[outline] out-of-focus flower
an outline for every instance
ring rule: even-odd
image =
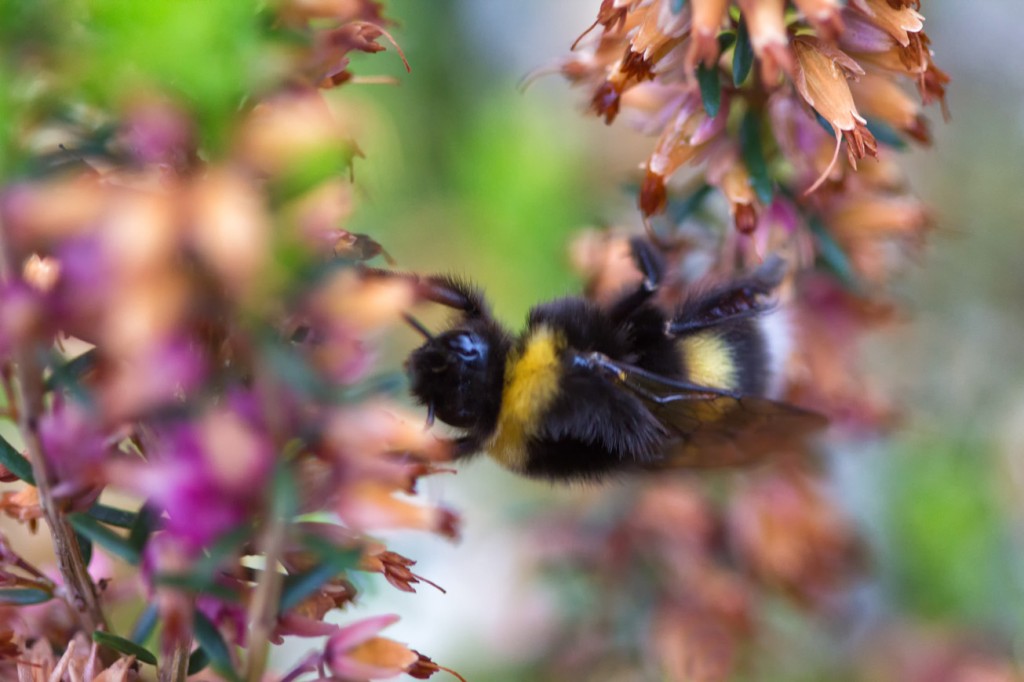
[[[459,517],[452,511],[443,507],[426,505],[396,496],[393,488],[384,484],[369,482],[359,482],[346,488],[345,494],[339,496],[336,508],[339,517],[348,525],[361,531],[405,528],[431,531],[455,540],[459,534]]]
[[[170,102],[150,97],[135,101],[127,110],[121,134],[121,142],[139,164],[165,166],[179,172],[184,172],[197,161],[192,125],[186,114]]]
[[[630,286],[639,284],[642,277],[631,255],[628,240],[625,236],[607,230],[589,229],[576,236],[570,247],[570,256],[574,268],[584,279],[587,288],[586,293],[588,297],[605,305]]]
[[[333,674],[344,679],[382,679],[395,676],[412,669],[419,661],[419,655],[404,645],[390,639],[377,636],[380,631],[399,620],[398,615],[385,615],[368,618],[341,628],[328,639],[324,654],[325,661]]]
[[[132,677],[135,660],[132,656],[117,659],[108,667],[103,664],[99,658],[96,643],[90,642],[80,634],[69,642],[62,655],[58,659],[47,640],[41,639],[34,643],[18,663],[18,679],[27,682],[67,681],[74,682],[128,682]]]
[[[60,274],[60,263],[51,257],[41,257],[37,254],[33,254],[24,263],[22,275],[25,282],[35,289],[44,293],[50,291],[56,283]]]
[[[0,493],[0,510],[8,516],[22,523],[26,523],[34,533],[38,522],[43,516],[43,512],[39,502],[38,489],[32,486],[27,486],[16,492],[8,491]]]
[[[835,591],[836,586],[848,581],[853,571],[861,565],[860,550],[854,529],[816,482],[802,474],[782,473],[763,475],[736,491],[729,512],[730,537],[739,555],[758,578],[812,603],[820,601]]]
[[[1001,642],[990,636],[973,638],[959,635],[948,628],[903,623],[878,629],[868,637],[858,652],[863,662],[863,680],[898,680],[902,682],[1020,682],[1021,672],[1008,642]]]
[[[652,621],[652,629],[650,646],[659,663],[659,667],[666,679],[699,682],[716,682],[727,679],[734,666],[737,653],[735,640],[731,633],[712,617],[697,610],[673,604],[664,604],[657,611]]]
[[[284,93],[255,107],[239,133],[237,154],[239,158],[256,170],[275,179],[302,170],[304,163],[332,158],[339,168],[344,166],[355,151],[350,137],[330,111],[322,96],[313,89]]]
[[[105,407],[113,417],[126,418],[141,414],[193,393],[207,375],[210,362],[195,340],[172,337],[139,347],[127,358],[119,358],[105,367],[105,377],[99,391]]]
[[[793,56],[789,47],[789,37],[784,16],[786,5],[785,0],[737,0],[749,32],[751,46],[760,63],[762,81],[770,87],[779,80],[780,70],[790,75],[793,73]]]
[[[119,78],[97,98],[50,69],[74,51],[58,39],[40,42],[25,53],[3,46],[0,62],[18,64],[18,102],[10,109],[14,163],[0,163],[0,260],[0,417],[19,423],[26,452],[9,451],[0,480],[21,487],[0,494],[0,510],[34,529],[45,507],[62,579],[52,579],[0,545],[0,584],[10,588],[0,609],[0,676],[54,682],[133,679],[148,658],[123,658],[105,671],[93,647],[74,633],[113,629],[104,609],[142,586],[155,609],[145,609],[135,633],[160,629],[161,665],[188,659],[189,645],[210,622],[255,677],[263,677],[267,641],[278,643],[284,635],[330,636],[332,643],[313,665],[347,678],[404,672],[423,678],[442,668],[416,652],[375,634],[389,621],[339,628],[324,619],[357,596],[348,571],[377,571],[406,592],[425,579],[411,572],[412,561],[377,544],[360,567],[357,558],[371,543],[362,533],[379,525],[421,528],[454,537],[458,518],[451,511],[414,499],[416,480],[442,470],[446,447],[368,401],[378,388],[354,385],[370,371],[376,334],[413,302],[412,287],[403,279],[365,278],[356,263],[387,254],[376,240],[344,229],[355,204],[350,162],[361,152],[350,134],[359,122],[335,117],[319,89],[378,78],[353,76],[351,52],[374,53],[394,44],[381,4],[373,0],[284,0],[237,15],[252,25],[230,32],[244,56],[213,74],[171,78],[173,97],[166,88],[166,70],[133,64],[146,83]],[[84,34],[112,34],[124,8],[82,17]],[[45,458],[51,484],[32,488],[23,458]],[[350,525],[299,522],[300,515],[334,513]],[[228,6],[216,3],[197,12],[198,19],[223,18]],[[119,570],[139,557],[141,581],[125,580]],[[103,558],[116,557],[119,573],[112,576]],[[41,602],[19,607],[16,618],[7,601]],[[85,69],[97,56],[82,44]],[[274,586],[279,569],[286,586]]]
[[[401,591],[411,593],[416,591],[413,585],[424,582],[444,593],[444,589],[432,582],[414,573],[410,569],[416,562],[397,553],[387,550],[382,546],[376,546],[361,557],[360,568],[365,571],[381,573],[390,584]]]
[[[417,420],[405,411],[385,403],[369,403],[356,409],[340,410],[331,419],[325,433],[325,441],[332,455],[344,465],[336,494],[336,511],[346,523],[357,529],[412,528],[427,530],[451,537],[458,535],[458,517],[448,509],[415,502],[405,494],[412,490],[416,476],[431,472],[430,464],[446,457],[448,450],[446,445],[415,424]]]
[[[120,484],[148,498],[158,508],[166,512],[163,528],[189,551],[197,552],[225,533],[238,527],[264,500],[273,459],[273,449],[261,424],[253,422],[232,405],[209,411],[200,421],[166,427],[155,442],[151,455],[152,461],[145,465],[117,461],[111,468],[111,476]]]
[[[311,350],[311,355],[320,367],[335,380],[344,383],[353,383],[364,377],[373,360],[372,352],[363,341],[385,326],[401,320],[401,312],[412,305],[414,298],[413,287],[406,281],[395,278],[364,278],[350,269],[343,269],[333,275],[312,293],[307,310],[316,341]]]
[[[10,355],[14,349],[27,340],[33,339],[39,336],[52,334],[46,314],[44,295],[22,282],[0,284],[0,358]]]
[[[190,194],[192,205],[189,240],[204,263],[217,275],[227,292],[243,300],[258,299],[264,293],[261,280],[265,275],[270,256],[271,228],[269,219],[257,188],[239,173],[223,169],[215,169],[195,181]]]
[[[110,451],[109,436],[101,429],[95,414],[91,414],[79,403],[73,400],[58,399],[39,421],[39,435],[43,452],[54,478],[53,496],[57,499],[82,511],[94,502],[102,489],[104,460]]]
[[[814,274],[804,277],[799,284],[799,294],[793,303],[796,352],[792,354],[786,371],[789,394],[801,404],[813,405],[837,424],[857,428],[877,429],[893,422],[894,410],[890,400],[873,387],[871,376],[850,369],[856,367],[859,359],[858,347],[859,335],[891,320],[894,314],[892,306],[884,302],[871,301],[846,290],[842,286],[825,275]]]

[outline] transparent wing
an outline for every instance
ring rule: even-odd
[[[661,457],[643,465],[652,468],[670,468],[683,467],[704,468],[738,466],[755,463],[769,457],[798,447],[811,435],[827,425],[825,416],[795,406],[761,397],[736,395],[726,391],[696,385],[662,376],[634,366],[612,360],[602,355],[589,354],[583,362],[636,395],[670,435],[670,443]]]

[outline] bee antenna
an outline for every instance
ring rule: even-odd
[[[403,313],[403,317],[408,324],[427,339],[429,341],[433,341],[434,337],[425,326],[414,317],[407,313]]]

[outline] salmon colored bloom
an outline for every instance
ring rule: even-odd
[[[722,26],[728,2],[727,0],[692,0],[690,47],[687,56],[688,71],[692,71],[698,63],[710,68],[716,64],[720,53],[718,34]]]
[[[365,619],[341,628],[329,637],[324,653],[325,662],[333,674],[343,679],[357,679],[372,680],[393,677],[409,670],[419,661],[419,655],[404,645],[390,639],[377,636],[377,633],[399,620],[398,615],[384,615]]]
[[[849,580],[851,570],[858,566],[857,554],[859,549],[853,529],[819,485],[803,474],[780,473],[763,475],[735,494],[729,513],[730,535],[740,556],[760,579],[791,592],[800,598],[814,601],[828,594],[834,587],[836,581]]]
[[[845,31],[841,13],[842,3],[838,0],[793,0],[796,6],[817,30],[820,37],[829,40],[834,40]]]
[[[833,159],[828,168],[805,193],[813,192],[826,180],[837,159],[843,138],[847,144],[847,155],[851,166],[856,170],[858,160],[868,155],[877,156],[877,142],[867,127],[866,121],[858,112],[847,81],[848,75],[861,75],[865,72],[853,59],[839,50],[817,39],[805,37],[794,39],[794,49],[797,57],[796,86],[804,100],[832,126],[836,141]]]
[[[927,120],[922,113],[921,106],[897,84],[890,80],[874,73],[868,73],[849,83],[855,101],[864,115],[886,123],[895,129],[904,132],[910,137],[924,144],[930,143],[931,135]]]
[[[786,0],[737,0],[746,22],[754,52],[760,60],[761,76],[764,82],[769,85],[776,84],[780,71],[793,75],[793,56],[789,46],[789,39],[784,17]]]

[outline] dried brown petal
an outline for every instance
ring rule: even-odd
[[[866,121],[858,112],[849,87],[846,74],[864,74],[863,69],[848,55],[816,38],[803,36],[794,40],[793,47],[797,57],[796,86],[803,99],[820,114],[832,126],[835,133],[836,143],[833,159],[828,168],[805,193],[814,192],[828,176],[837,159],[842,140],[846,138],[848,159],[855,169],[856,161],[867,155],[876,156],[877,146],[874,137],[867,128]]]

